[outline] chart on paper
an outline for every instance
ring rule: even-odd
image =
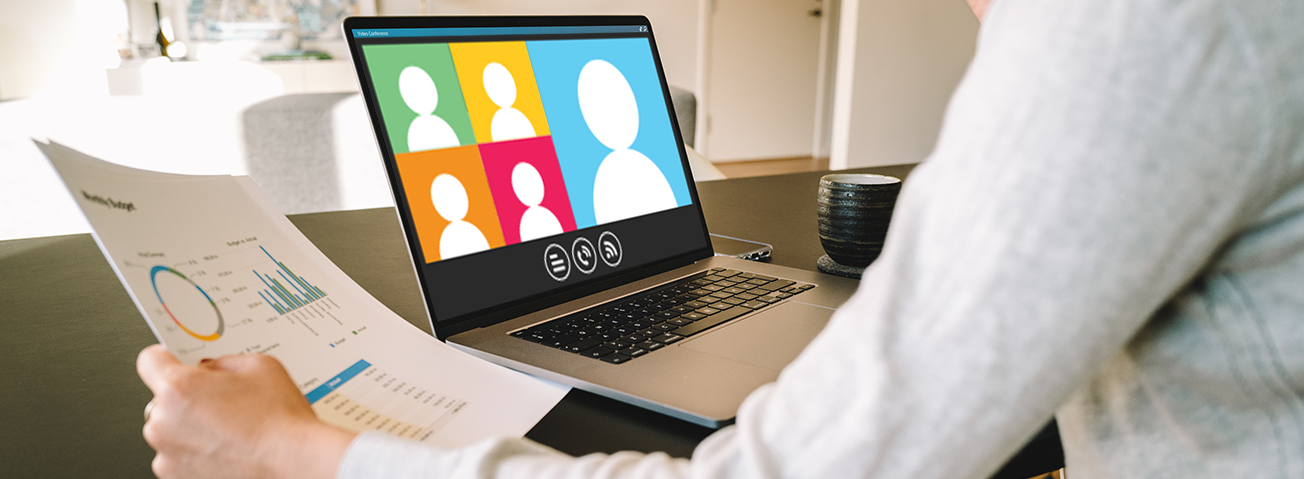
[[[348,338],[366,330],[365,326],[348,324],[341,306],[330,294],[330,285],[320,283],[312,274],[301,272],[293,259],[279,257],[275,245],[261,244],[256,236],[228,240],[224,246],[201,254],[181,255],[168,252],[139,252],[135,258],[122,262],[124,274],[146,276],[152,293],[140,298],[144,306],[154,314],[155,322],[171,347],[180,355],[199,352],[224,354],[266,352],[277,343],[273,341],[259,341],[234,351],[223,348],[209,352],[220,339],[231,336],[254,337],[253,330],[261,330],[256,336],[262,338],[284,338],[286,334],[310,337],[323,347],[333,348]]]
[[[436,432],[467,406],[467,402],[446,396],[417,385],[381,369],[364,360],[359,361],[305,395],[320,419],[351,431],[378,430],[401,437],[421,441]]]

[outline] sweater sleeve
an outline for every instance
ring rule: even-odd
[[[747,398],[734,425],[706,439],[689,461],[634,453],[569,457],[524,440],[504,439],[442,452],[364,433],[347,455],[339,477],[575,478],[584,477],[897,477],[926,478],[987,477],[1033,435],[1068,395],[1085,384],[1169,299],[1197,276],[1222,244],[1272,199],[1275,183],[1262,151],[1262,92],[1236,33],[1236,14],[1217,2],[1141,1],[1058,2],[1003,0],[995,2],[981,33],[978,53],[951,103],[936,150],[905,184],[882,256],[867,271],[857,294],[835,314],[825,331],[772,383]]]

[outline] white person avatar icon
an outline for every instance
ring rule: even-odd
[[[597,223],[606,223],[673,208],[677,206],[673,192],[665,176],[652,160],[632,148],[639,131],[639,117],[637,103],[632,89],[625,77],[615,66],[605,60],[592,60],[582,68],[578,81],[578,96],[581,112],[587,125],[598,141],[613,151],[604,158],[597,171],[593,189],[594,212]]]
[[[545,183],[537,169],[529,163],[521,162],[514,167],[512,173],[512,187],[517,197],[527,208],[521,217],[520,228],[520,240],[523,242],[562,233],[563,227],[554,213],[547,208],[541,205],[545,195]]]
[[[464,219],[469,211],[469,197],[463,184],[454,176],[447,174],[440,174],[432,182],[430,190],[431,199],[438,214],[451,223],[440,233],[439,254],[442,260],[490,249],[488,240],[478,227]]]
[[[490,62],[484,69],[482,77],[485,90],[491,101],[499,107],[492,118],[489,131],[494,142],[516,139],[537,137],[534,127],[524,113],[514,107],[517,97],[517,86],[513,77],[506,67],[496,62]]]
[[[444,120],[433,114],[438,105],[439,96],[435,83],[428,73],[420,67],[408,66],[402,70],[399,76],[399,91],[404,103],[419,116],[413,120],[408,129],[407,140],[409,151],[421,151],[461,146],[453,128]]]

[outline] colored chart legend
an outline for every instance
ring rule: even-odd
[[[276,275],[260,273],[256,270],[252,271],[268,288],[259,292],[259,295],[280,314],[285,314],[325,297],[326,293],[303,278],[295,274],[283,263],[277,260],[264,247],[258,247],[276,264],[278,269],[272,272]]]

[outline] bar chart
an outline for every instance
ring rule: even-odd
[[[325,297],[326,293],[303,278],[295,274],[283,263],[279,261],[263,247],[259,246],[260,250],[273,262],[276,267],[271,273],[260,273],[256,268],[251,271],[267,288],[258,292],[265,302],[280,314],[285,314]]]

